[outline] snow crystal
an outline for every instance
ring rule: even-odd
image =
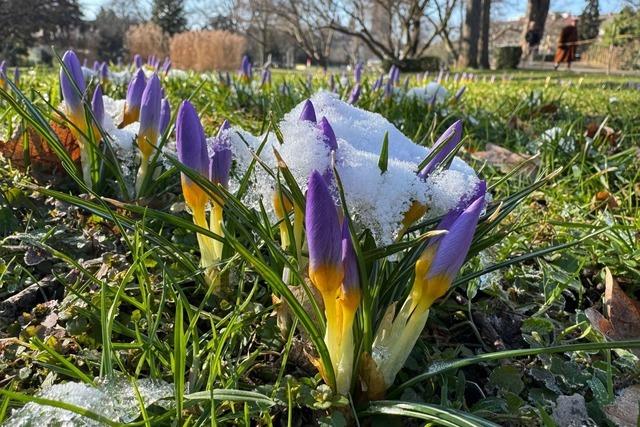
[[[122,376],[109,380],[98,381],[97,387],[81,383],[71,382],[54,385],[39,392],[37,396],[42,398],[66,403],[86,409],[93,413],[113,421],[130,422],[136,419],[139,415],[140,411],[136,394],[130,381]],[[86,417],[64,409],[28,402],[25,406],[13,412],[3,425],[14,427],[23,427],[41,425],[55,425],[63,427],[90,426],[102,426],[103,424]],[[146,407],[155,404],[161,404],[161,400],[173,397],[173,385],[160,380],[148,379],[143,379],[138,381],[136,385]]]
[[[415,144],[382,116],[347,104],[329,92],[319,92],[311,98],[318,118],[325,116],[331,125],[338,141],[338,149],[335,156],[337,170],[342,180],[349,210],[360,225],[371,230],[374,237],[379,244],[391,243],[399,230],[404,214],[414,201],[428,205],[430,218],[441,215],[450,209],[476,185],[477,179],[474,170],[460,159],[454,159],[450,169],[431,176],[425,183],[415,175],[419,164],[428,154],[430,149]],[[269,134],[266,145],[260,154],[261,160],[273,170],[277,164],[272,149],[276,149],[290,170],[301,190],[305,191],[309,174],[314,169],[322,172],[331,167],[331,155],[319,131],[312,123],[299,120],[303,102],[285,116],[279,126],[285,143],[280,144],[274,134]],[[235,164],[230,191],[234,190],[253,158],[253,154],[265,137],[256,137],[238,128],[226,131],[233,151]],[[256,166],[249,194],[244,201],[257,209],[259,200],[268,197],[263,202],[268,209],[272,209],[270,199],[274,186],[273,178],[260,166]],[[388,132],[389,138],[389,154],[387,171],[382,175],[378,165],[384,135]]]

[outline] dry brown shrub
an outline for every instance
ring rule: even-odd
[[[154,55],[160,58],[166,57],[169,53],[169,36],[157,25],[151,22],[141,24],[130,27],[127,31],[125,39],[126,46],[132,58],[136,53],[146,59],[149,55]]]
[[[170,55],[174,67],[180,69],[191,69],[196,71],[219,70],[231,70],[239,68],[242,56],[246,48],[246,41],[244,37],[223,30],[204,30],[200,31],[190,31],[178,34],[172,37],[170,44]]]

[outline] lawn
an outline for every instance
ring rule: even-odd
[[[513,71],[442,75],[443,99],[432,101],[416,90],[439,76],[404,75],[388,89],[374,88],[378,73],[365,69],[355,107],[383,116],[361,115],[348,104],[314,94],[332,89],[344,102],[354,93],[354,78],[350,71],[274,72],[270,85],[234,75],[171,72],[160,80],[173,114],[149,159],[151,171],[134,184],[139,161],[135,144],[126,151],[118,139],[131,135],[100,125],[93,133],[63,119],[58,68],[23,70],[20,84],[0,90],[0,233],[0,418],[8,425],[29,425],[71,416],[76,425],[413,425],[568,425],[562,408],[572,408],[572,418],[601,425],[620,423],[620,395],[637,396],[640,340],[640,167],[640,81],[604,75]],[[378,347],[379,333],[415,294],[421,256],[458,236],[454,225],[446,235],[436,232],[448,196],[455,203],[466,190],[456,187],[458,176],[447,170],[455,151],[486,182],[487,194],[473,240],[442,252],[447,263],[468,253],[464,264],[426,306],[424,330],[410,322],[404,330],[388,329],[387,346]],[[395,199],[414,190],[402,181],[409,164],[398,150],[409,142],[429,148],[457,119],[462,121],[462,139],[426,181],[435,187],[437,177],[445,202],[435,200],[400,234],[389,234],[383,212],[396,212]],[[229,186],[206,178],[175,149],[177,109],[185,98],[195,107],[207,136],[216,135],[225,118],[233,127],[217,139],[230,141],[234,154]],[[336,313],[331,312],[335,296],[318,285],[321,268],[314,271],[314,205],[321,225],[334,215],[344,226],[341,239],[351,241],[356,275],[352,288],[340,287]],[[306,143],[310,129],[296,123],[301,103],[313,96],[317,111],[342,121],[334,126],[339,143],[332,162],[324,151],[324,173],[337,209],[311,204],[306,179],[316,149]],[[184,199],[180,175],[220,209],[220,223],[197,222],[193,205]],[[115,74],[101,86],[108,99],[125,99],[128,80]],[[396,375],[385,377],[377,350],[404,353]],[[359,139],[375,147],[357,159],[342,143]],[[91,161],[89,184],[80,167],[82,149]],[[89,91],[81,123],[91,123]],[[334,319],[347,319],[349,312],[356,317],[346,326],[335,326]],[[120,111],[106,102],[106,115]],[[212,248],[213,262],[206,262],[208,248]],[[353,291],[356,306],[347,309]]]

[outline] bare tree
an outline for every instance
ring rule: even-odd
[[[462,66],[467,67],[477,68],[478,64],[478,42],[480,33],[481,13],[482,0],[467,0],[465,17],[465,21],[462,38],[463,44],[462,50],[459,61]]]
[[[330,2],[333,15],[324,14],[325,20],[329,21],[329,27],[341,33],[360,39],[374,55],[383,60],[391,61],[402,68],[411,60],[422,58],[426,51],[437,38],[441,37],[449,48],[454,49],[449,37],[451,19],[457,0],[356,0],[334,1]],[[327,1],[322,5],[326,7]]]
[[[526,34],[530,29],[538,33],[541,39],[544,33],[545,24],[550,6],[550,0],[528,0],[526,19],[522,32],[523,43]]]
[[[327,66],[333,43],[334,29],[331,25],[331,21],[336,12],[336,4],[331,0],[320,2],[312,0],[274,0],[275,12],[278,16],[283,30],[293,38],[308,57],[314,59],[323,67]]]
[[[490,69],[489,52],[490,35],[491,15],[491,0],[482,0],[481,34],[480,45],[480,67],[486,69]]]

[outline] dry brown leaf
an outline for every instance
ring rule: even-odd
[[[524,155],[513,152],[496,144],[488,143],[485,151],[478,151],[472,154],[473,157],[479,160],[485,161],[492,166],[499,168],[503,173],[507,173],[513,170],[517,166],[523,162],[528,160],[531,158]],[[538,161],[534,160],[523,167],[521,170],[524,174],[534,174],[538,165]]]
[[[640,395],[640,385],[633,385],[622,390],[619,396],[617,396],[613,404],[605,406],[603,409],[609,419],[616,425],[622,427],[634,427],[640,425],[639,413]]]
[[[621,131],[616,131],[612,128],[608,126],[603,126],[600,132],[600,136],[604,138],[612,146],[617,145],[618,140],[621,135]],[[585,132],[585,137],[594,138],[598,132],[600,128],[599,124],[595,122],[591,122],[587,124]]]
[[[609,269],[605,268],[605,292],[603,297],[604,309],[604,315],[592,308],[588,308],[585,313],[592,326],[609,340],[616,341],[636,339],[640,339],[640,303],[627,295],[620,287],[613,277]],[[636,349],[632,351],[640,358],[640,349]]]
[[[605,190],[604,191],[600,191],[595,194],[591,201],[592,205],[592,209],[595,209],[607,207],[610,209],[615,209],[619,207],[619,203],[614,195],[609,192]]]
[[[25,152],[24,145],[24,130],[18,132],[14,137],[9,140],[4,142],[0,142],[0,153],[6,158],[11,161],[13,166],[23,171],[29,166],[36,177],[54,177],[62,174],[63,169],[59,158],[47,143],[33,128],[29,127],[26,131],[28,136],[28,153]],[[65,148],[74,162],[80,162],[80,149],[77,141],[69,129],[65,126],[52,121],[50,124],[64,148]]]

